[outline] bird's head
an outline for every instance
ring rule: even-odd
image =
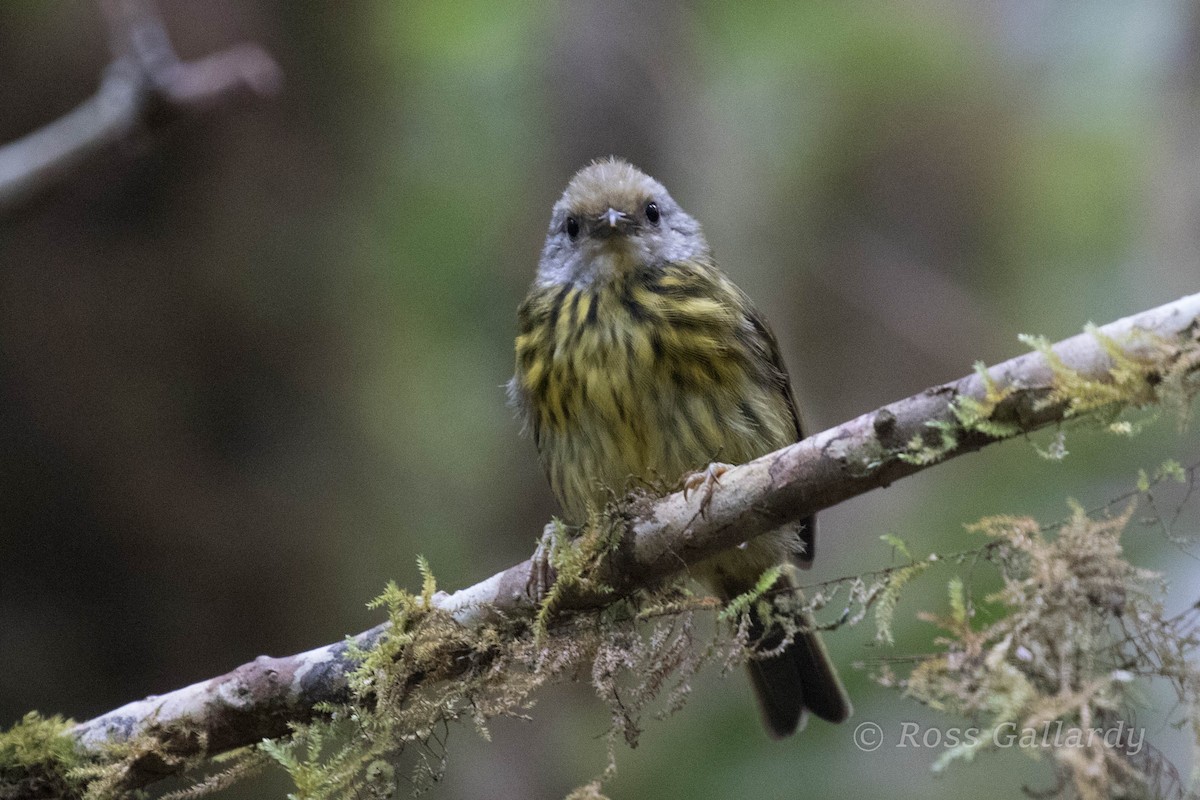
[[[660,183],[623,160],[611,158],[594,162],[576,173],[552,211],[549,229],[538,272],[538,282],[550,284],[576,283],[590,284],[643,265],[651,266],[708,255],[708,248],[697,222],[679,207]]]

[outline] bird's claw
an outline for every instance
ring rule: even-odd
[[[720,482],[720,477],[733,467],[733,465],[717,462],[712,462],[704,469],[689,473],[683,477],[683,491],[685,502],[689,497],[690,492],[696,491],[701,494],[699,512],[702,517],[706,517],[716,487]]]
[[[535,605],[541,605],[549,594],[556,579],[556,571],[553,565],[554,558],[557,551],[557,535],[556,524],[552,522],[546,526],[535,550],[530,559],[531,563],[530,573],[526,586],[526,594]]]

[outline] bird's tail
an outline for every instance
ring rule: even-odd
[[[832,662],[810,616],[806,612],[797,622],[808,631],[796,635],[791,643],[778,655],[749,660],[748,670],[769,733],[775,738],[784,738],[802,728],[808,711],[829,722],[842,722],[852,714],[851,703]],[[779,625],[766,625],[752,607],[750,614],[750,638],[759,652],[775,650],[786,635]],[[718,587],[725,601],[752,589],[753,583],[743,586],[732,583]],[[794,589],[792,581],[784,574],[773,587],[771,591]]]

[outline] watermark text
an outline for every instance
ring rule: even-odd
[[[853,735],[856,746],[864,752],[874,752],[885,746],[910,749],[941,749],[989,747],[1000,749],[1017,747],[1025,749],[1061,749],[1102,747],[1120,751],[1129,756],[1139,755],[1145,743],[1145,729],[1132,726],[1122,721],[1106,728],[1077,726],[1057,720],[1040,726],[1021,726],[1014,722],[1006,722],[992,728],[968,727],[932,727],[913,722],[899,722],[897,730],[885,731],[880,724],[870,721],[859,723]]]

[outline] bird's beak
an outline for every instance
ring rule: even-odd
[[[632,227],[633,219],[630,215],[610,207],[604,212],[599,215],[598,221],[602,225],[596,232],[602,235],[617,233]]]

